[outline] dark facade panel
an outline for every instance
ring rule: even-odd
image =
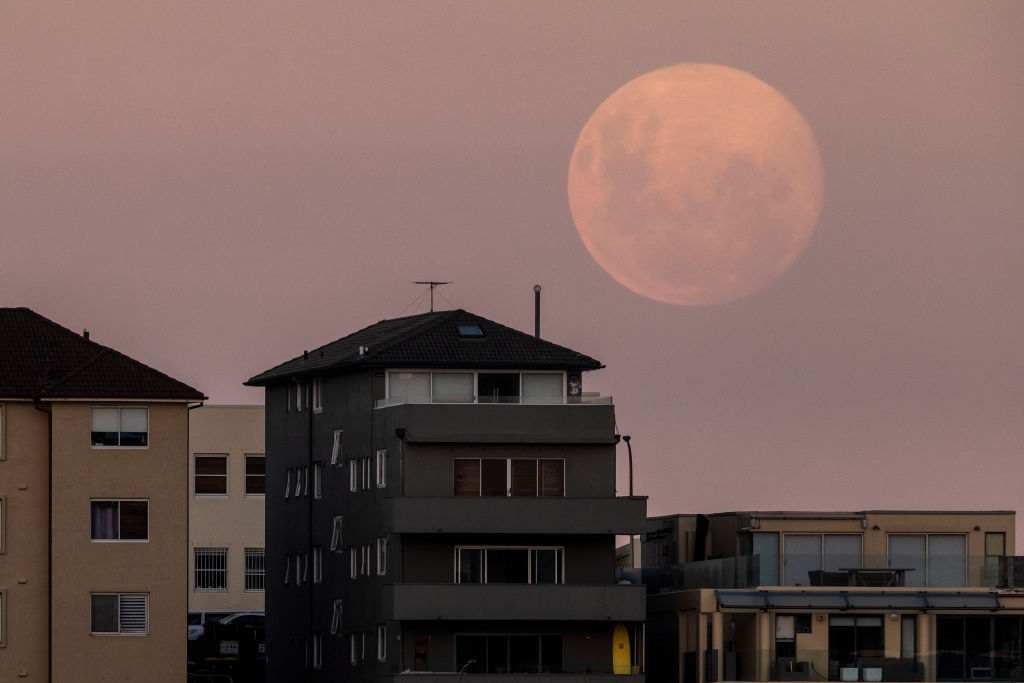
[[[384,527],[398,533],[585,534],[636,534],[642,532],[645,520],[647,499],[639,497],[625,498],[523,498],[452,497],[448,498],[394,498],[385,500],[380,513]]]
[[[405,440],[414,443],[439,443],[568,444],[615,444],[614,406],[610,404],[566,404],[544,405],[520,404],[420,404],[410,403],[377,410],[381,412],[396,412],[394,422],[405,426]]]
[[[497,584],[399,584],[384,587],[382,614],[389,620],[403,621],[448,620],[487,620],[500,621],[533,620],[589,621],[644,621],[646,598],[644,586],[636,585],[521,585]]]

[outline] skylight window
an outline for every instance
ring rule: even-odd
[[[458,326],[458,332],[461,337],[483,337],[483,332],[481,328],[478,324],[463,324]]]

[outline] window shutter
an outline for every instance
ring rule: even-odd
[[[540,495],[544,497],[565,497],[564,474],[564,460],[558,459],[544,459],[540,461],[540,468],[541,488]]]
[[[537,461],[530,459],[512,459],[511,464],[511,496],[537,496]]]
[[[454,492],[455,496],[480,496],[480,460],[476,459],[455,458],[454,463]]]
[[[148,612],[147,595],[121,595],[119,614],[121,633],[147,633]]]

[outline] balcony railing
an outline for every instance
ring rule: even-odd
[[[590,404],[609,405],[613,403],[612,396],[603,396],[596,392],[584,392],[581,396],[571,397],[562,396],[542,397],[498,396],[475,396],[471,398],[455,398],[435,396],[400,396],[377,400],[375,404],[376,409],[407,404],[459,404],[464,405],[483,404],[532,405],[571,405]]]

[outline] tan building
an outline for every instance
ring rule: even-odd
[[[198,613],[219,615],[239,611],[264,611],[265,546],[264,497],[265,491],[264,406],[243,406],[207,405],[192,412],[190,424],[190,516],[189,527],[190,586],[188,608],[198,622]]]
[[[187,519],[189,407],[205,399],[199,391],[25,309],[0,308],[0,683],[24,679],[44,681],[145,681],[178,679],[185,674],[186,656]]]
[[[898,680],[1024,680],[1024,593],[1017,592],[1020,571],[1014,557],[1014,512],[983,512],[866,511],[862,512],[743,512],[651,518],[642,548],[643,579],[648,585],[649,674],[665,681],[773,680],[830,680],[853,681]]]

